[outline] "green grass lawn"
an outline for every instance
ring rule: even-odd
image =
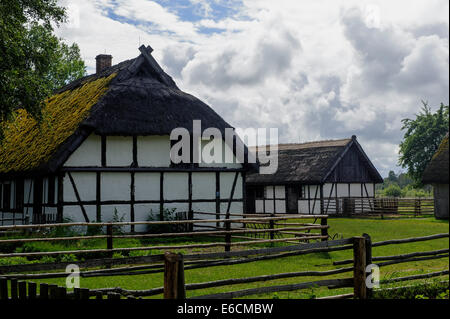
[[[352,258],[352,250],[327,253],[319,253],[301,256],[296,256],[273,260],[262,261],[238,265],[225,266],[186,270],[185,275],[186,283],[194,283],[224,279],[245,277],[308,270],[315,270],[322,271],[342,267],[332,265],[333,261]],[[369,234],[374,242],[391,239],[415,237],[449,232],[449,226],[448,221],[438,221],[433,218],[383,220],[379,219],[332,218],[328,220],[330,225],[329,234],[347,238],[365,233]],[[80,279],[82,287],[89,288],[122,287],[120,288],[137,290],[154,288],[163,286],[163,273],[143,275],[85,278]],[[443,259],[420,261],[388,266],[381,269],[381,279],[417,274],[449,269],[449,261],[447,257]],[[430,241],[378,247],[373,248],[373,256],[382,256],[402,254],[419,251],[425,251],[449,248],[449,239],[439,239]],[[324,277],[298,277],[248,284],[244,284],[191,291],[187,291],[187,297],[265,286],[288,284],[325,279]],[[316,289],[252,296],[248,298],[305,298],[318,297],[352,292],[351,288],[331,290],[325,287]],[[65,279],[43,279],[35,281],[64,285]],[[351,277],[353,273],[346,273],[325,278],[341,278]],[[401,287],[412,282],[401,282],[396,285]],[[440,280],[448,280],[448,276],[438,278]]]

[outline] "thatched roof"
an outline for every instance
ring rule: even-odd
[[[426,184],[437,183],[449,184],[449,134],[447,133],[440,145],[437,151],[432,158],[431,162],[428,165],[425,170],[422,178],[422,182]]]
[[[12,122],[0,123],[4,128],[5,137],[0,143],[0,175],[10,175],[34,172],[39,173],[56,171],[89,134],[94,133],[104,135],[168,135],[175,127],[183,127],[192,132],[192,120],[201,120],[203,128],[214,127],[223,131],[231,126],[220,117],[213,109],[195,97],[181,91],[169,75],[163,71],[151,55],[152,48],[140,47],[141,55],[134,59],[126,61],[106,69],[98,74],[91,75],[75,81],[57,91],[45,104],[42,123],[38,123],[24,110],[19,110],[16,117]]]
[[[248,184],[285,184],[294,183],[317,184],[324,183],[331,175],[345,154],[352,146],[356,147],[357,151],[360,155],[370,174],[373,182],[380,183],[383,179],[368,158],[357,141],[355,136],[350,139],[330,140],[304,143],[300,144],[282,144],[278,145],[278,170],[273,174],[249,174],[247,180]],[[251,147],[250,151],[257,153],[259,151],[258,147]]]

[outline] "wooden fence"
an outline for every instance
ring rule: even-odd
[[[163,250],[222,247],[229,252],[233,247],[272,243],[286,243],[290,244],[315,240],[327,241],[328,237],[327,215],[273,215],[269,216],[232,214],[226,219],[200,219],[161,221],[133,222],[98,223],[68,223],[0,226],[0,232],[6,232],[22,238],[14,238],[0,239],[0,252],[4,245],[17,245],[34,242],[62,242],[84,240],[92,240],[105,239],[105,247],[98,249],[27,252],[8,252],[0,253],[0,258],[17,257],[36,258],[46,256],[93,254],[103,254],[110,257],[116,252]],[[183,245],[155,245],[136,247],[125,247],[115,248],[114,241],[118,239],[153,239],[176,238],[179,237],[206,237],[210,238],[219,237],[224,241],[216,241]],[[41,230],[55,229],[69,227],[97,227],[98,235],[85,235],[54,237],[46,236]],[[117,232],[118,228],[129,225],[170,226],[177,226],[175,230],[180,230],[179,226],[183,226],[180,231],[170,232],[152,233],[126,233]],[[193,225],[209,225],[212,229],[192,231]],[[312,218],[320,219],[320,224],[310,223],[303,220]],[[251,235],[266,233],[268,238],[252,238]],[[247,225],[267,225],[262,229],[253,229]],[[15,265],[21,267],[27,265]]]
[[[265,282],[283,278],[314,277],[325,277],[338,274],[351,273],[348,277],[336,279],[327,279],[283,285],[276,285],[245,289],[213,294],[205,294],[194,298],[212,299],[235,298],[260,294],[300,290],[315,287],[327,287],[331,289],[353,287],[353,293],[327,297],[331,299],[352,298],[365,299],[371,297],[374,291],[366,286],[366,279],[368,275],[366,266],[374,263],[381,268],[389,265],[449,257],[449,249],[443,249],[434,251],[418,252],[393,256],[372,256],[372,247],[402,244],[421,241],[426,241],[449,237],[449,233],[428,236],[404,239],[397,239],[372,243],[370,236],[366,234],[362,236],[345,239],[279,247],[235,251],[192,254],[183,254],[168,252],[158,255],[146,256],[146,262],[160,262],[160,264],[148,266],[156,272],[164,273],[164,286],[147,290],[127,290],[119,288],[87,289],[76,289],[72,292],[67,292],[66,288],[54,285],[40,284],[38,296],[36,283],[25,280],[33,278],[46,278],[39,274],[22,275],[18,274],[0,276],[0,299],[6,300],[15,299],[88,299],[94,297],[102,300],[106,295],[108,299],[131,298],[138,298],[163,294],[165,299],[185,299],[187,290],[198,290],[246,283]],[[235,278],[199,283],[185,284],[185,270],[196,268],[205,268],[243,263],[255,262],[271,259],[279,259],[290,256],[297,256],[321,252],[343,251],[344,250],[353,250],[353,259],[334,262],[335,265],[351,264],[350,267],[341,268],[324,271],[307,271],[272,274],[260,276],[241,278]],[[86,277],[100,271],[102,276],[143,274],[135,267],[87,271],[80,273],[80,277]],[[381,281],[382,284],[423,279],[449,275],[448,269],[424,274],[393,278]],[[57,273],[45,274],[49,278],[57,277]],[[102,260],[102,265],[110,265],[108,260]],[[15,269],[16,273],[24,269]]]
[[[347,197],[349,198],[326,198],[324,201],[324,211],[326,214],[350,216],[355,215],[385,215],[410,216],[416,217],[425,216],[429,216],[434,214],[434,200],[430,198],[360,198]]]

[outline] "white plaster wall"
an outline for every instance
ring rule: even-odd
[[[198,212],[216,213],[216,203],[214,202],[204,202],[202,203],[192,203],[192,209],[195,213],[194,218],[199,219],[214,219],[217,217],[213,215],[199,214]],[[217,226],[216,225],[215,221],[210,223],[200,223],[197,225],[204,225],[213,227]],[[196,224],[194,224],[194,230],[205,230],[209,228],[201,227],[196,227]]]
[[[266,200],[265,203],[265,209],[266,213],[274,213],[274,201],[272,200]]]
[[[349,184],[342,184],[338,183],[337,186],[337,196],[340,197],[347,197],[349,196],[348,185]]]
[[[87,172],[73,172],[71,174],[73,178],[79,194],[82,201],[88,201],[96,199],[96,174]],[[64,201],[69,202],[76,202],[77,200],[73,187],[71,183],[68,175],[65,175],[63,181],[63,187]],[[102,183],[102,189],[104,184]],[[109,187],[106,184],[105,187]]]
[[[366,188],[369,196],[374,196],[375,192],[374,191],[374,187],[373,183],[366,183]],[[364,189],[363,188],[363,193],[366,198],[367,194],[366,196],[366,190]]]
[[[226,173],[228,172],[221,172],[220,175],[220,189],[221,193],[220,195],[222,199],[226,199],[230,198],[233,183],[234,179],[236,173],[232,172]],[[233,199],[241,199],[243,198],[242,181],[242,175],[240,172],[236,183]]]
[[[146,221],[150,218],[150,213],[154,216],[159,216],[159,204],[136,204],[135,206],[134,204],[135,221]],[[135,231],[138,232],[145,232],[148,226],[144,225],[135,225]]]
[[[102,205],[101,210],[102,221],[105,222],[112,222],[115,210],[117,210],[117,215],[119,219],[123,217],[123,222],[131,221],[130,220],[130,205]],[[125,226],[121,229],[126,232],[127,232],[131,231],[131,227],[129,226]]]
[[[138,163],[140,167],[169,167],[171,163],[170,158],[170,136],[137,136],[137,155]]]
[[[76,205],[72,205],[74,206],[64,206],[63,209],[63,218],[68,219],[69,219],[74,222],[85,222],[85,220],[80,206]],[[88,217],[91,222],[96,221],[96,206],[94,205],[84,205],[85,210]]]
[[[273,198],[273,194],[274,188],[273,186],[266,186],[265,189],[265,196],[267,199],[271,199]]]
[[[48,182],[48,178],[43,178],[42,184],[43,182],[42,189],[42,202],[45,203],[43,204],[48,203],[48,187],[49,183]]]
[[[160,173],[135,173],[135,200],[160,200]]]
[[[213,143],[215,149],[220,149],[222,153],[218,163],[206,163],[202,156],[201,160],[198,167],[216,167],[237,168],[241,168],[242,166],[237,160],[229,146],[222,140],[214,139],[213,141],[207,140],[203,140],[199,141],[200,149],[202,155],[204,147],[210,143]],[[224,152],[230,152],[230,154],[233,154],[232,163],[226,163],[227,159]]]
[[[133,137],[111,136],[107,136],[106,139],[106,162],[107,166],[130,166],[133,161]]]
[[[116,172],[112,173],[101,173],[101,201],[122,200],[130,200],[131,198],[130,194],[131,180],[131,173],[119,173]],[[93,195],[95,199],[95,186],[94,188]]]
[[[276,200],[276,204],[275,202],[276,207],[275,212],[278,213],[286,213],[286,201],[284,200]]]
[[[275,198],[281,199],[285,198],[285,186],[275,186]]]
[[[299,200],[298,203],[298,208],[299,214],[308,214],[308,201],[306,200]]]
[[[263,200],[256,200],[255,203],[255,212],[258,213],[263,213],[264,211],[264,204]],[[251,211],[250,213],[252,213]]]
[[[192,173],[192,199],[214,199],[215,197],[216,184],[215,173]]]
[[[26,203],[32,204],[33,202],[33,182],[31,179],[27,179],[25,180],[24,181],[24,203],[28,204]]]
[[[48,214],[57,214],[57,208],[55,207],[45,207],[44,205],[43,209],[43,213]]]
[[[168,200],[180,200],[185,199],[186,201],[189,197],[188,178],[188,173],[174,173],[164,173],[164,188],[163,190],[164,198]]]
[[[232,202],[230,206],[230,213],[235,214],[243,214],[243,203],[241,202]],[[225,214],[227,211],[228,203],[221,203],[220,208],[221,213]],[[231,228],[239,228],[243,227],[243,224],[239,222],[240,223],[231,223]],[[240,216],[234,216],[230,215],[230,219],[241,219],[244,217]],[[222,215],[221,218],[222,220],[226,219],[226,215]],[[225,227],[224,223],[220,223],[222,227]]]
[[[70,166],[74,167],[79,166],[101,166],[101,137],[92,133],[91,135],[87,137],[85,141],[73,152],[63,166],[69,167]]]
[[[334,185],[331,183],[325,183],[323,186],[323,190],[324,198],[333,197],[335,197],[336,193],[336,188],[332,186]],[[331,192],[331,196],[330,197],[330,192]],[[331,191],[332,190],[332,193]]]
[[[351,184],[350,185],[350,196],[353,197],[361,197],[361,184],[359,183],[353,183]]]

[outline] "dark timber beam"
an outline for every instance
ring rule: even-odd
[[[74,180],[70,172],[69,171],[68,175],[74,191],[76,197],[78,202],[81,209],[86,222],[90,222],[87,214],[83,204],[82,204],[80,196]]]

